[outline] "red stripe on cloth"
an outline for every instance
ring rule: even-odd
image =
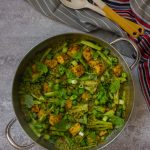
[[[141,38],[141,40],[138,44],[140,48],[141,54],[143,58],[148,60],[149,58],[150,60],[150,37],[147,35],[143,35]]]
[[[148,96],[147,92],[147,88],[145,88],[144,84],[145,84],[143,80],[142,68],[140,64],[139,68],[139,72],[140,82],[142,89],[143,94],[144,94],[149,105],[150,106],[149,96]]]
[[[126,13],[124,12],[128,13],[132,13],[132,10],[130,9],[120,10],[122,9],[112,9],[117,12],[121,12]]]
[[[142,43],[143,43],[147,53],[150,54],[149,46],[150,46],[146,38],[144,37],[146,36],[143,36]]]
[[[129,0],[115,0],[115,2],[129,2]],[[111,0],[110,0],[111,1]],[[113,0],[112,0],[113,1]]]
[[[150,43],[148,43],[148,39],[143,36],[143,38],[141,42],[144,46],[143,49],[146,54],[150,56]]]
[[[145,27],[150,29],[150,24],[149,24],[145,22],[141,19],[133,12],[137,21],[142,25],[145,26]]]
[[[149,72],[148,63],[146,61],[144,64],[143,62],[143,67],[144,69],[143,70],[145,73],[146,84],[149,91],[150,89],[150,79]],[[150,96],[150,93],[149,94]]]

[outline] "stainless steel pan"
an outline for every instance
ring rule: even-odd
[[[53,145],[52,144],[45,141],[44,141],[42,137],[38,138],[32,131],[29,127],[27,123],[25,122],[24,115],[21,109],[21,105],[19,100],[18,93],[19,83],[21,79],[22,73],[23,75],[24,70],[28,64],[34,57],[37,52],[42,50],[48,47],[54,47],[61,44],[62,43],[67,40],[68,41],[69,40],[73,41],[79,39],[89,40],[98,43],[104,47],[106,47],[110,49],[112,53],[113,54],[119,58],[120,62],[124,68],[124,69],[128,74],[129,78],[127,89],[128,90],[126,115],[125,116],[125,122],[126,122],[123,128],[119,130],[114,131],[113,133],[108,139],[105,143],[99,145],[96,149],[100,149],[104,147],[113,141],[119,135],[126,125],[128,121],[132,111],[134,103],[134,86],[132,78],[131,70],[138,64],[140,58],[140,54],[136,45],[136,44],[128,39],[124,38],[120,38],[110,43],[108,43],[105,41],[99,38],[94,37],[90,35],[78,33],[67,33],[69,34],[64,34],[53,37],[50,38],[42,42],[30,50],[25,56],[19,65],[19,66],[16,72],[13,84],[12,91],[12,102],[16,117],[11,120],[8,124],[5,131],[7,139],[14,148],[22,150],[23,149],[29,149],[35,145],[36,144],[38,144],[44,148],[48,149],[53,150],[55,149]],[[129,67],[119,52],[112,45],[120,41],[124,41],[128,42],[133,46],[136,53],[136,58],[133,64]],[[12,127],[17,119],[24,130],[27,134],[34,142],[29,145],[21,146],[17,144],[16,143],[13,139],[10,132]]]

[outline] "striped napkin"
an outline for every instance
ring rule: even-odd
[[[149,107],[150,109],[150,12],[150,0],[102,0],[106,3],[114,10],[123,17],[128,19],[141,25],[145,28],[145,33],[137,39],[134,39],[130,37],[129,38],[135,41],[140,49],[142,56],[138,69],[141,87],[146,100]],[[59,0],[27,0],[32,6],[46,16],[50,18],[78,29],[87,32],[93,31],[100,28],[114,33],[122,37],[128,37],[127,33],[123,31],[120,27],[113,22],[106,18],[90,10],[86,9],[78,10],[74,10],[66,7],[62,4],[61,4]]]

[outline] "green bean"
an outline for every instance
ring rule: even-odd
[[[97,45],[93,43],[88,41],[82,40],[80,43],[90,47],[97,50],[102,50],[102,47]]]
[[[45,50],[45,52],[41,58],[40,62],[41,61],[42,62],[46,57],[52,49],[50,48],[48,48],[46,52]]]

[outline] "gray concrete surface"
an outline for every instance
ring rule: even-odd
[[[12,105],[11,93],[12,83],[15,71],[20,61],[23,57],[26,52],[41,41],[47,38],[61,33],[72,32],[81,32],[71,28],[48,19],[37,12],[30,6],[22,0],[0,0],[0,150],[15,150],[8,142],[5,136],[5,128],[8,122],[15,116]],[[133,76],[135,84],[136,90],[135,88],[136,93],[135,104],[134,110],[127,127],[119,137],[111,144],[104,149],[107,150],[150,150],[150,114],[148,110],[143,96],[142,95],[138,79],[137,72],[137,68],[133,72]],[[26,144],[31,142],[24,132],[21,128],[18,122],[12,127],[12,134],[15,140],[20,144]],[[112,34],[104,31],[99,31],[94,35],[101,37],[107,41],[111,41],[117,37]],[[125,47],[126,51],[131,50],[126,44],[120,44],[119,46],[121,50]],[[36,146],[31,150],[42,150],[41,146]],[[128,61],[132,61],[129,58]]]

